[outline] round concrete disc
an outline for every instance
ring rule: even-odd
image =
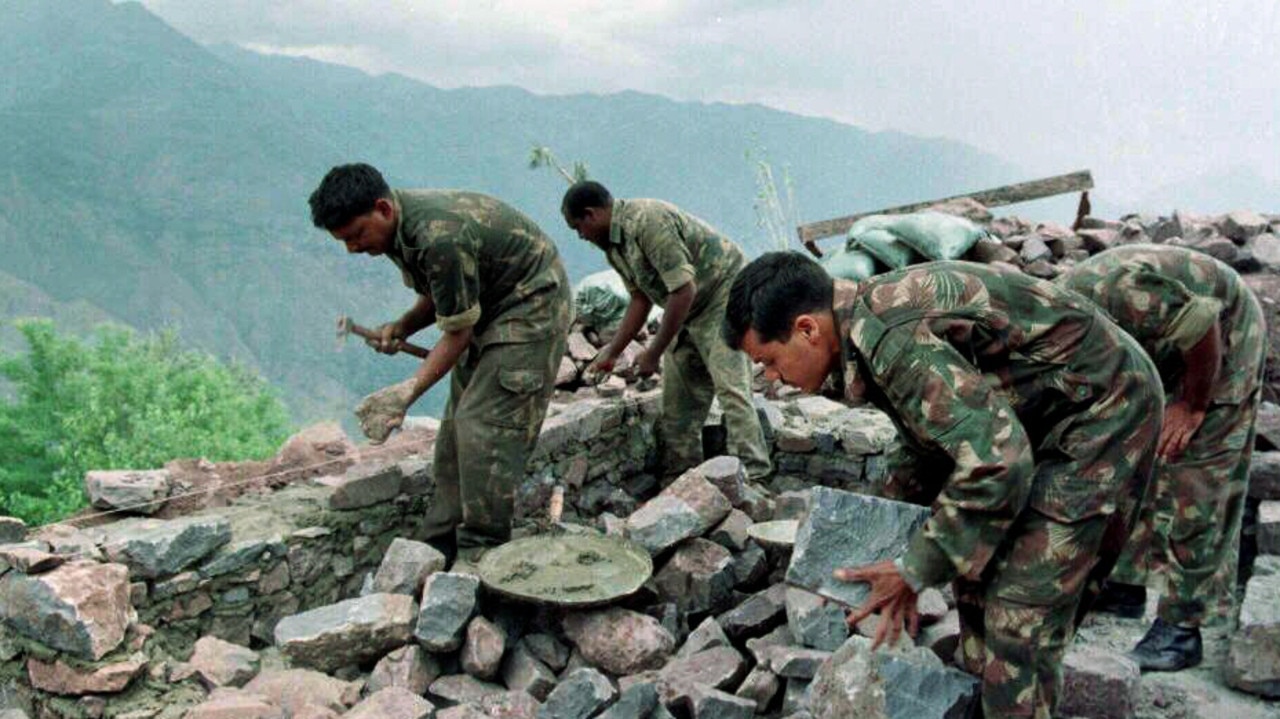
[[[653,572],[652,559],[644,549],[622,538],[596,534],[548,534],[517,539],[487,552],[479,563],[480,578],[487,588],[504,595],[541,604],[579,607],[605,604],[636,592]]]
[[[794,545],[799,525],[799,521],[791,520],[781,520],[754,524],[747,528],[748,536],[765,545],[783,547],[789,547]]]

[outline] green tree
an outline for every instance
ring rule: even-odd
[[[535,144],[531,149],[528,163],[529,169],[534,170],[546,167],[553,169],[569,184],[589,179],[589,173],[586,164],[580,161],[575,161],[571,170],[566,168],[558,159],[549,147]]]
[[[204,457],[214,461],[256,459],[272,455],[291,431],[287,413],[276,393],[259,376],[241,366],[223,364],[210,355],[181,349],[171,332],[142,336],[122,327],[106,325],[98,327],[91,344],[58,332],[49,320],[21,320],[15,323],[27,346],[26,353],[0,354],[0,379],[7,380],[11,395],[0,403],[0,511],[39,524],[63,518],[86,505],[82,485],[84,472],[93,469],[155,468],[177,457]]]
[[[790,248],[795,237],[795,228],[799,226],[799,214],[796,207],[793,185],[788,166],[784,165],[781,170],[781,182],[776,176],[766,148],[759,144],[759,140],[753,136],[752,140],[757,146],[756,150],[748,149],[745,157],[752,166],[757,191],[752,203],[757,219],[757,226],[766,232],[765,245],[767,250],[786,250]]]

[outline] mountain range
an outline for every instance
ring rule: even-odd
[[[348,417],[356,398],[412,372],[412,360],[384,358],[358,345],[334,352],[334,319],[343,312],[370,326],[393,318],[413,301],[386,259],[353,257],[310,223],[305,199],[330,165],[360,160],[379,166],[393,186],[466,188],[494,194],[527,213],[557,242],[573,279],[605,267],[601,255],[567,231],[557,209],[566,184],[554,173],[527,167],[531,146],[546,145],[567,162],[580,160],[618,196],[660,197],[675,202],[719,227],[753,253],[775,246],[757,225],[752,153],[792,176],[801,220],[809,221],[1028,179],[1011,162],[954,141],[876,131],[756,106],[682,102],[635,92],[542,97],[511,86],[444,90],[398,75],[371,76],[359,70],[305,59],[260,54],[233,46],[203,46],[182,35],[139,4],[97,0],[17,0],[8,4],[0,51],[0,255],[0,307],[5,318],[45,314],[76,333],[105,320],[145,330],[174,327],[186,345],[252,366],[278,387],[298,422]],[[414,413],[438,413],[444,393],[433,390]],[[5,330],[0,345],[13,350],[14,332]]]

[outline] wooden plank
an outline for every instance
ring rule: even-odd
[[[1074,192],[1090,190],[1094,186],[1090,170],[1082,171],[938,199],[856,214],[834,219],[801,225],[797,229],[801,242],[817,256],[822,256],[816,245],[816,240],[844,234],[859,219],[874,214],[901,214],[923,210],[934,205],[958,199],[972,199],[988,207],[997,207]]]

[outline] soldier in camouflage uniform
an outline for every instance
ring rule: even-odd
[[[404,410],[452,369],[450,394],[436,439],[434,458],[435,492],[428,519],[428,536],[454,540],[460,556],[473,559],[483,548],[509,540],[516,490],[546,414],[572,317],[570,284],[555,246],[530,219],[494,198],[477,193],[447,190],[391,190],[376,169],[361,163],[333,168],[310,198],[314,223],[344,243],[349,252],[388,256],[402,272],[405,285],[417,292],[418,300],[402,317],[381,327],[377,349],[394,353],[402,340],[433,324],[443,332],[440,340],[415,374],[413,389]]]
[[[607,372],[642,327],[654,303],[665,309],[659,330],[636,362],[638,375],[654,374],[662,357],[663,413],[660,433],[665,451],[664,473],[670,477],[702,462],[702,428],[715,397],[724,413],[728,453],[740,458],[750,479],[760,479],[771,473],[771,462],[751,395],[751,367],[744,356],[725,347],[719,332],[731,281],[744,262],[742,250],[703,221],[666,202],[649,199],[614,199],[600,183],[587,181],[574,184],[563,197],[562,212],[570,228],[605,252],[607,260],[622,278],[632,298],[613,340],[592,364],[591,370]]]
[[[1166,580],[1155,623],[1132,653],[1142,669],[1174,671],[1200,663],[1203,654],[1199,626],[1219,598],[1232,596],[1256,415],[1265,356],[1266,327],[1257,301],[1233,269],[1206,255],[1176,246],[1132,245],[1104,252],[1066,271],[1057,281],[1093,300],[1142,345],[1159,369],[1166,395],[1166,411],[1159,449],[1162,461],[1138,524],[1098,607],[1140,618],[1145,609],[1144,583],[1149,574],[1163,574]]]
[[[919,623],[915,600],[920,589],[953,580],[960,613],[964,667],[982,678],[985,717],[1052,717],[1060,684],[1061,662],[1082,613],[1112,566],[1133,523],[1153,463],[1162,404],[1156,371],[1141,349],[1084,298],[1018,272],[962,262],[939,262],[913,266],[861,282],[833,281],[818,264],[796,253],[770,253],[746,266],[733,284],[725,321],[726,340],[766,366],[767,375],[812,393],[827,387],[852,403],[869,401],[894,419],[902,447],[893,459],[884,493],[932,505],[932,513],[900,559],[836,572],[837,579],[870,583],[869,600],[848,617],[853,624],[878,609],[882,615],[876,641],[896,640],[905,621],[911,633]]]

